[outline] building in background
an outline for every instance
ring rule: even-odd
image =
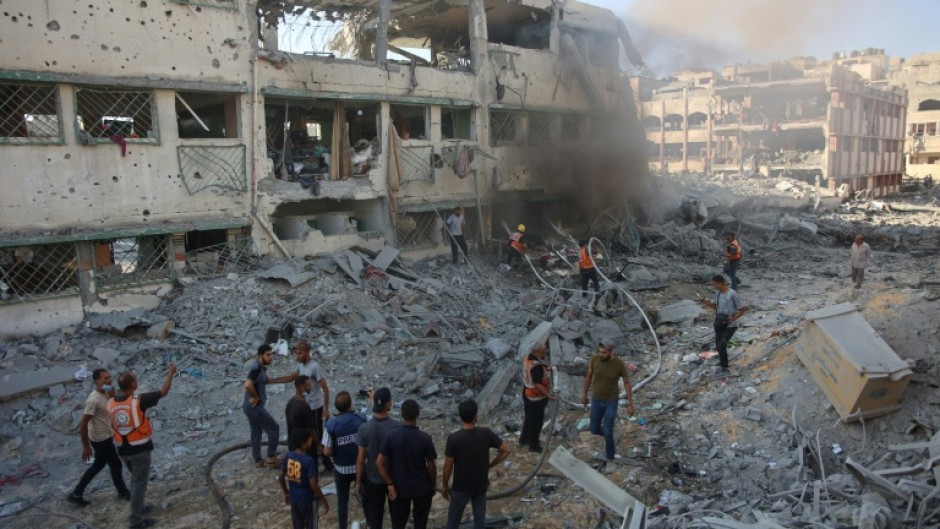
[[[892,67],[888,79],[890,83],[904,88],[908,91],[907,128],[905,141],[906,169],[908,175],[920,178],[931,176],[935,179],[940,177],[940,114],[940,52],[913,55],[908,61],[898,61]]]
[[[804,57],[782,62],[728,66],[719,75],[709,72],[679,72],[671,82],[635,78],[634,91],[641,96],[641,119],[645,129],[650,163],[653,170],[673,172],[761,174],[767,176],[785,175],[835,190],[844,184],[855,190],[872,189],[877,195],[899,189],[904,171],[903,147],[907,102],[905,90],[882,83],[888,63],[881,49],[844,57],[840,55],[827,62]]]
[[[610,11],[571,0],[563,5],[547,0],[392,0],[310,3],[305,1],[241,0],[100,0],[79,5],[71,0],[7,0],[0,20],[0,176],[5,185],[0,207],[0,335],[41,332],[80,321],[86,313],[157,304],[174,277],[225,273],[234,264],[258,254],[297,256],[328,253],[352,246],[375,250],[388,243],[405,250],[432,250],[446,246],[439,214],[457,205],[468,207],[468,239],[482,243],[509,225],[551,212],[553,218],[575,221],[588,206],[601,210],[628,202],[641,186],[626,185],[623,174],[646,174],[633,96],[618,64],[622,55],[641,63],[623,26]]]

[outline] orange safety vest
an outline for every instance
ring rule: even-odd
[[[580,269],[589,269],[594,268],[594,263],[593,263],[587,247],[586,246],[580,249],[580,264],[579,262]]]
[[[551,379],[547,370],[540,360],[530,358],[529,354],[524,358],[523,373],[523,383],[525,388],[524,393],[529,400],[536,401],[547,398],[537,390],[533,381],[531,371],[537,366],[543,366],[543,372],[542,383],[551,391]]]
[[[108,403],[108,408],[111,419],[114,436],[114,442],[120,446],[126,443],[132,446],[142,445],[150,441],[152,434],[152,426],[144,411],[140,407],[139,395],[134,395],[130,398],[120,402],[111,397]]]
[[[741,247],[738,241],[735,239],[730,242],[726,248],[725,252],[726,258],[730,261],[736,261],[741,259]],[[732,253],[732,248],[734,250]]]
[[[509,244],[521,253],[525,253],[525,245],[521,241],[523,234],[517,231],[512,233],[509,237]]]

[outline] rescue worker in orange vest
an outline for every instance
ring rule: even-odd
[[[727,244],[725,248],[726,265],[723,271],[728,275],[731,282],[731,286],[732,290],[736,290],[738,286],[737,272],[741,257],[741,247],[734,232],[728,232],[726,235]]]
[[[524,413],[524,419],[519,442],[520,446],[529,446],[530,452],[541,453],[543,449],[539,441],[547,405],[549,400],[556,399],[551,393],[551,367],[545,363],[546,349],[544,345],[536,344],[528,355],[523,359],[523,379],[524,389],[523,393]]]
[[[580,241],[579,267],[581,282],[581,290],[586,292],[589,282],[592,282],[595,293],[599,291],[599,283],[596,269],[590,254],[589,241],[585,239]]]
[[[150,527],[156,524],[156,520],[152,518],[145,518],[145,497],[151,466],[151,453],[154,447],[152,440],[152,426],[146,414],[147,410],[153,407],[170,392],[173,377],[177,370],[175,364],[171,362],[168,366],[167,374],[160,391],[135,394],[138,386],[136,375],[131,372],[126,372],[117,379],[119,388],[114,397],[108,401],[108,410],[111,418],[114,441],[118,448],[118,453],[131,474],[130,485],[130,514],[129,525],[130,529]]]
[[[509,235],[508,241],[506,249],[507,255],[507,264],[512,265],[512,264],[516,258],[521,258],[524,256],[527,246],[523,241],[526,229],[525,225],[519,224],[517,227],[516,231]]]

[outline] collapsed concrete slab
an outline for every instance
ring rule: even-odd
[[[0,377],[0,400],[4,400],[27,392],[61,384],[75,380],[75,373],[78,368],[73,366],[61,366],[43,370],[11,374]]]
[[[704,310],[695,302],[691,300],[682,300],[676,302],[661,306],[655,311],[656,319],[657,323],[677,323],[690,322],[704,314]]]
[[[585,463],[576,458],[573,454],[560,445],[554,451],[548,461],[564,475],[591,494],[598,500],[609,508],[625,517],[623,527],[634,529],[645,528],[646,506],[631,495],[622,489]]]
[[[520,362],[513,359],[512,363],[502,368],[497,368],[497,372],[489,379],[477,398],[479,408],[478,415],[484,417],[497,406],[511,381],[520,373]],[[537,344],[545,345],[551,332],[551,323],[543,321],[520,341],[517,358],[521,359],[523,355],[531,351],[532,347]]]

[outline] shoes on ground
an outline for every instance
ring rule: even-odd
[[[73,493],[70,493],[67,498],[67,501],[75,505],[82,507],[88,507],[91,503],[83,498],[82,496],[78,496]]]
[[[130,492],[128,491],[122,491],[118,492],[118,498],[125,501],[130,501],[131,497]]]
[[[540,445],[533,445],[529,447],[529,451],[533,453],[542,453],[544,448]]]
[[[140,523],[129,526],[129,529],[142,529],[155,526],[157,524],[157,520],[153,518],[144,518]]]
[[[272,456],[266,458],[262,460],[264,466],[273,467],[279,467],[281,462],[280,458],[276,456]]]

